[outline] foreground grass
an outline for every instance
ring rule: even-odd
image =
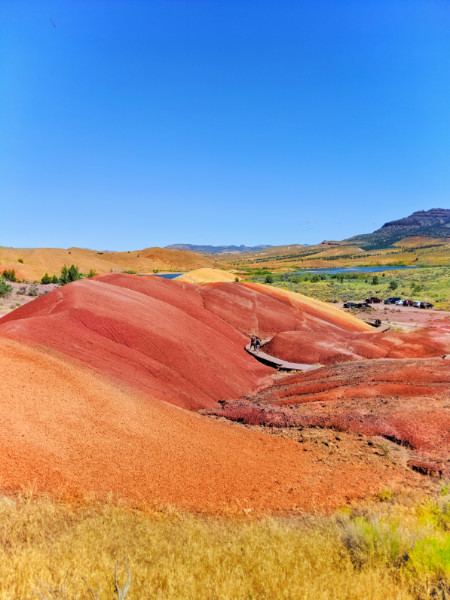
[[[57,598],[64,599],[121,598],[114,584],[114,572],[118,562],[117,580],[122,591],[127,578],[126,564],[132,580],[126,599],[275,599],[379,599],[448,598],[450,568],[449,509],[445,499],[412,508],[393,504],[391,494],[380,496],[382,512],[372,509],[368,512],[343,511],[331,517],[243,520],[209,518],[168,511],[147,513],[116,505],[94,504],[75,507],[47,499],[27,496],[0,499],[0,599]]]

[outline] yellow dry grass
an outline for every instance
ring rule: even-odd
[[[114,585],[114,573],[117,562],[119,587],[123,588],[128,564],[131,582],[127,599],[238,600],[242,599],[369,600],[433,598],[433,586],[424,581],[411,580],[401,564],[395,567],[386,556],[380,557],[369,549],[365,553],[367,559],[356,565],[350,545],[358,545],[358,535],[350,529],[357,520],[340,522],[334,518],[298,520],[231,520],[206,518],[164,509],[159,512],[145,513],[123,506],[90,503],[77,507],[28,494],[17,498],[1,498],[0,506],[0,598],[6,600],[50,599],[71,600],[91,599],[104,600],[117,598]],[[344,542],[347,534],[351,535],[351,544]],[[388,548],[390,539],[383,542],[383,548]]]
[[[250,269],[261,268],[276,271],[294,268],[299,269],[394,265],[432,266],[449,264],[450,256],[450,238],[428,238],[424,236],[412,236],[396,243],[391,247],[383,249],[365,250],[358,247],[356,243],[351,244],[347,242],[325,242],[310,247],[288,246],[270,247],[257,252],[229,255],[217,255],[217,261],[225,267],[232,269],[243,268]]]
[[[14,269],[19,280],[40,280],[46,271],[49,275],[59,275],[63,265],[75,264],[81,272],[87,273],[92,269],[99,273],[118,272],[129,270],[145,273],[150,273],[155,270],[164,271],[182,271],[204,267],[211,266],[215,263],[211,258],[192,252],[166,249],[162,248],[149,248],[142,250],[126,252],[105,252],[80,248],[61,249],[57,248],[35,248],[21,249],[0,247],[0,273],[5,269]]]
[[[218,269],[210,268],[202,268],[200,269],[194,270],[184,274],[176,278],[177,281],[192,283],[197,284],[220,282],[234,282],[236,276],[232,273]]]

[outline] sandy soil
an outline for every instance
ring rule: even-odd
[[[6,282],[14,289],[8,294],[0,298],[0,317],[11,312],[21,306],[30,302],[35,299],[52,291],[59,287],[59,284],[49,284],[45,285],[37,284],[32,284],[16,283]]]
[[[177,281],[186,282],[197,284],[217,282],[235,282],[235,275],[232,273],[218,269],[208,268],[203,268],[188,272],[176,278]]]
[[[450,314],[445,311],[440,311],[432,309],[420,309],[412,307],[407,307],[392,305],[376,304],[368,311],[361,310],[355,313],[357,317],[364,320],[367,319],[374,321],[377,319],[381,320],[383,324],[388,324],[394,329],[410,332],[414,330],[427,328],[428,329],[437,327],[444,331],[450,332]]]

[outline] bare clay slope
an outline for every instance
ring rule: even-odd
[[[0,321],[0,335],[36,343],[51,348],[91,366],[108,375],[164,400],[192,410],[213,405],[220,399],[254,390],[271,370],[256,362],[244,352],[245,337],[221,319],[204,309],[202,299],[194,286],[177,284],[162,278],[111,274],[94,280],[81,280],[63,287],[11,313]]]
[[[155,278],[111,274],[91,280],[82,280],[63,287],[9,314],[0,321],[0,369],[9,376],[1,378],[0,449],[3,458],[0,475],[4,487],[15,491],[35,480],[38,489],[75,495],[89,491],[118,494],[144,503],[171,503],[181,507],[212,512],[247,507],[263,511],[333,508],[352,498],[360,498],[405,478],[404,467],[388,464],[371,452],[364,459],[330,454],[326,446],[305,453],[297,443],[251,432],[192,412],[203,407],[230,418],[234,416],[218,409],[218,401],[268,390],[268,395],[276,393],[270,386],[272,370],[260,364],[242,350],[249,332],[276,335],[288,330],[315,331],[318,339],[326,337],[328,329],[345,336],[367,330],[365,324],[318,303],[274,292],[261,286],[223,283],[201,286]],[[254,402],[244,401],[243,421],[254,408]]]

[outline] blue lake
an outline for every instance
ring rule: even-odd
[[[327,268],[308,269],[304,269],[297,271],[292,274],[299,274],[307,272],[320,273],[332,274],[343,273],[354,273],[363,272],[372,273],[393,270],[414,269],[419,267],[413,266],[374,266],[372,267],[369,266],[365,267],[334,268],[327,269]]]
[[[155,274],[155,276],[161,277],[169,279],[173,279],[183,274],[184,273],[168,273],[164,274]]]

